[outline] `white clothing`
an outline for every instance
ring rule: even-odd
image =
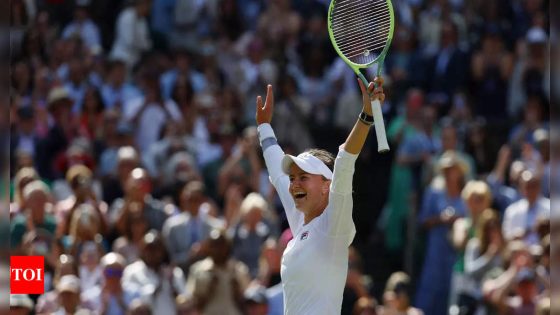
[[[170,100],[164,101],[165,111],[160,104],[149,104],[139,118],[135,136],[137,145],[142,153],[146,152],[152,144],[158,141],[163,127],[168,121],[168,117],[166,110],[169,114],[171,119],[175,121],[180,121],[182,117],[180,112],[176,104],[173,100],[169,99]],[[145,101],[145,97],[139,97],[125,103],[123,110],[123,117],[125,121],[132,121],[142,107]]]
[[[82,22],[76,21],[72,22],[65,27],[63,31],[63,38],[66,39],[70,38],[74,36],[79,36],[84,42],[89,49],[101,49],[101,38],[99,29],[95,23],[90,19],[88,19]]]
[[[161,276],[147,266],[141,259],[125,267],[121,282],[124,290],[140,295],[142,299],[152,305],[152,312],[155,314],[174,314],[176,310],[175,307],[175,298],[173,295],[172,288],[179,294],[184,294],[186,282],[184,275],[181,269],[177,267],[173,267],[173,275],[172,284],[168,281],[164,281]],[[158,294],[154,296],[155,291],[163,280],[163,284]]]
[[[352,182],[355,162],[357,155],[351,154],[341,149],[335,161],[333,176],[330,188],[329,203],[321,215],[304,225],[304,215],[296,208],[293,198],[289,192],[289,177],[281,170],[281,162],[285,154],[278,145],[274,144],[264,148],[264,156],[271,182],[275,187],[284,207],[294,237],[288,244],[282,258],[281,274],[284,294],[284,307],[285,315],[305,314],[310,315],[329,315],[340,314],[341,310],[343,293],[348,269],[348,247],[351,243],[355,235],[355,228],[352,218]],[[261,143],[266,139],[274,137],[272,129],[269,124],[260,124],[258,128]]]
[[[522,199],[510,205],[505,211],[503,223],[503,234],[506,240],[512,240],[517,236],[526,234],[525,241],[531,245],[538,244],[539,242],[538,236],[534,230],[537,219],[544,218],[550,218],[550,199],[542,197],[536,201],[534,205],[530,208],[527,199]]]
[[[151,49],[152,43],[149,34],[148,24],[146,18],[138,16],[134,7],[130,7],[122,11],[119,15],[116,26],[116,35],[110,55],[111,59],[114,59],[124,61],[130,69],[139,61],[142,53]]]

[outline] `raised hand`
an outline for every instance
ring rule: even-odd
[[[270,123],[272,119],[274,104],[274,97],[272,87],[273,86],[269,84],[267,87],[267,93],[265,103],[263,107],[261,95],[257,96],[256,103],[257,108],[256,109],[256,121],[258,125],[265,123]]]
[[[363,110],[367,115],[372,115],[371,101],[378,99],[383,106],[383,104],[385,99],[385,95],[383,91],[383,87],[382,86],[384,81],[382,77],[376,77],[373,82],[369,82],[367,89],[361,79],[357,79],[359,84],[363,99]]]

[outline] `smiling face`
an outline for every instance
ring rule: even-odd
[[[328,203],[330,180],[326,180],[323,176],[307,173],[297,166],[294,162],[290,167],[289,175],[290,183],[289,191],[293,198],[297,209],[306,214],[313,212],[322,212]]]

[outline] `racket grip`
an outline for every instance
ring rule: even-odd
[[[384,122],[383,115],[381,110],[381,106],[380,101],[376,99],[371,101],[372,111],[374,118],[374,124],[378,145],[378,153],[384,153],[389,151],[389,146],[387,140],[386,132]]]

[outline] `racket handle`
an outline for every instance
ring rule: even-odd
[[[386,134],[383,116],[381,109],[381,105],[378,99],[374,99],[376,100],[371,101],[372,111],[374,118],[374,125],[376,133],[378,145],[378,153],[385,153],[389,151],[389,147]]]

